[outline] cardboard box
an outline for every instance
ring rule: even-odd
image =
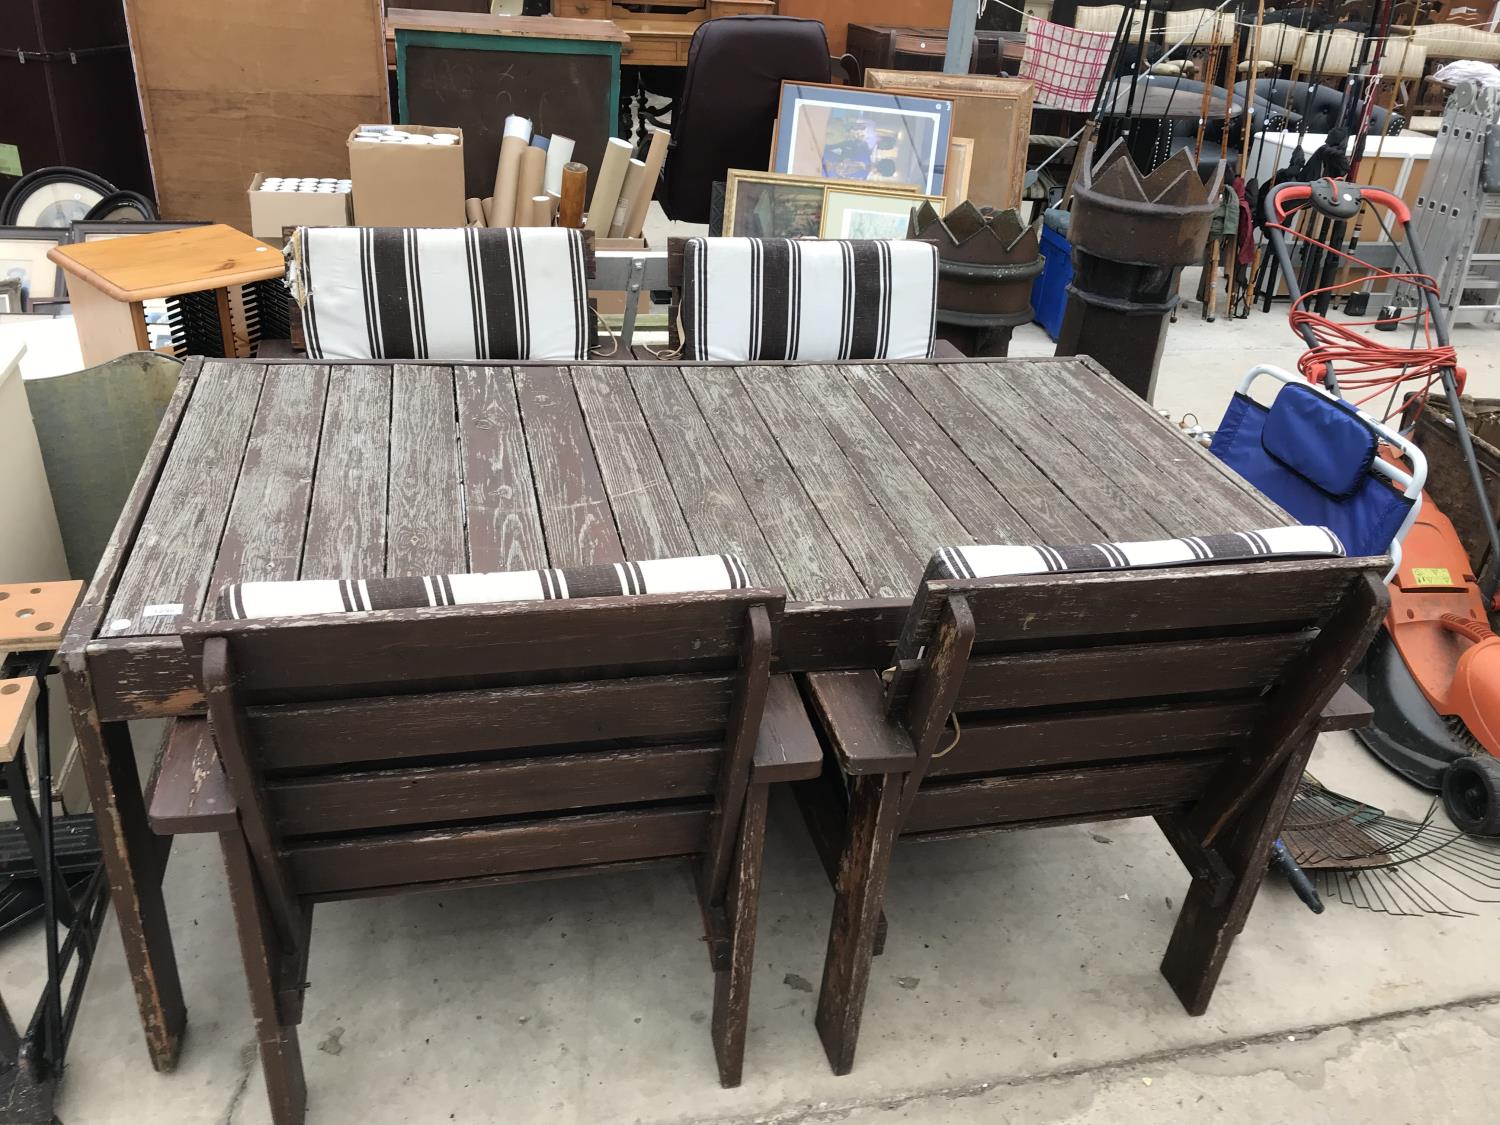
[[[272,192],[259,190],[264,174],[256,173],[248,189],[252,235],[279,247],[284,243],[283,228],[302,226],[347,226],[351,224],[350,194],[346,193]]]
[[[466,225],[463,133],[459,128],[399,125],[395,128],[414,134],[452,133],[460,138],[456,145],[399,144],[358,139],[358,129],[351,132],[348,139],[350,173],[353,184],[353,213],[355,225],[387,227],[461,227]]]

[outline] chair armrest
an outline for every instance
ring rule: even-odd
[[[832,746],[844,771],[852,775],[911,771],[917,763],[916,751],[906,731],[888,720],[884,713],[884,695],[879,675],[873,671],[810,673],[807,680],[819,723]]]
[[[771,676],[766,703],[752,762],[752,782],[773,782],[802,780],[819,776],[822,768],[822,750],[795,683],[790,675]]]
[[[1325,707],[1319,719],[1318,728],[1319,732],[1343,731],[1363,728],[1371,722],[1373,711],[1369,704],[1345,683]]]
[[[160,761],[147,793],[148,821],[158,835],[168,835],[226,831],[238,828],[237,806],[220,762],[207,718],[174,718],[169,729]]]

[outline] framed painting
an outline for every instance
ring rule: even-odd
[[[1001,209],[1019,206],[1022,196],[1035,88],[1030,79],[980,75],[962,75],[875,69],[865,71],[865,88],[918,96],[949,98],[953,107],[953,133],[973,139],[970,189],[963,195],[979,206],[990,206]],[[946,187],[942,193],[951,196]]]
[[[821,177],[881,186],[902,185],[926,194],[943,195],[952,123],[952,102],[944,98],[833,85],[783,82],[772,156],[773,171],[808,177]]]
[[[840,184],[825,188],[821,237],[841,239],[903,239],[908,238],[911,212],[922,202],[929,202],[941,212],[943,205],[942,197]]]
[[[827,179],[731,169],[728,173],[725,197],[723,232],[725,236],[768,238],[820,237]]]
[[[0,227],[0,279],[18,279],[22,303],[27,311],[36,303],[61,300],[65,293],[61,268],[47,258],[48,251],[68,240],[68,230],[64,227]]]

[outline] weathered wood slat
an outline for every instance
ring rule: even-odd
[[[1036,541],[1038,536],[1006,496],[995,488],[891,371],[884,366],[862,365],[838,368],[839,379],[856,396],[965,529],[971,540],[984,543]]]
[[[180,618],[194,616],[204,598],[251,429],[265,369],[255,364],[207,364],[202,370],[99,634],[104,637],[175,633]]]
[[[1203,704],[1115,708],[990,721],[971,719],[963,723],[961,736],[951,752],[933,761],[931,776],[1014,770],[1124,758],[1223,750],[1244,743],[1264,705],[1252,700]]]
[[[308,894],[318,895],[378,886],[413,885],[464,878],[690,854],[701,848],[710,813],[706,806],[577,816],[525,823],[369,837],[318,843],[289,848],[286,856],[299,886]]]
[[[735,478],[777,560],[791,597],[800,600],[864,598],[868,593],[792,467],[787,462],[776,439],[758,413],[732,367],[706,367],[687,370],[684,376]]]
[[[871,670],[815,673],[808,676],[806,682],[817,720],[845,772],[853,775],[910,770],[917,764],[916,750],[906,729],[886,720],[882,683],[877,672]]]
[[[953,512],[866,406],[845,377],[843,370],[834,366],[818,365],[781,373],[783,378],[799,387],[810,405],[816,402],[818,414],[865,486],[869,489],[917,559],[923,563],[938,547],[975,541],[958,514]]]
[[[1313,633],[1301,631],[1258,636],[1219,638],[1207,640],[1047,650],[971,660],[954,708],[961,712],[1049,706],[1230,691],[1256,691],[1272,683],[1291,659],[1311,642]]]
[[[227,583],[242,581],[285,580],[298,578],[328,382],[327,367],[292,364],[267,373],[220,546],[213,575],[205,594],[200,616],[215,617],[218,591]]]
[[[180,718],[172,721],[156,772],[148,788],[148,817],[153,830],[162,835],[237,830],[236,803],[219,759],[207,718]]]
[[[1141,448],[1119,436],[1126,419],[1146,408],[1144,403],[1102,412],[1097,400],[1081,398],[1073,389],[1080,381],[1075,367],[1059,361],[1038,361],[1007,371],[1006,389],[1029,400],[1038,412],[1101,476],[1121,489],[1165,531],[1174,536],[1244,530],[1235,512],[1218,509],[1210,475],[1195,461],[1201,479],[1194,485],[1176,488],[1165,467],[1173,458],[1191,456],[1186,438],[1178,434],[1177,449],[1161,435]]]
[[[1190,757],[1071,770],[1063,770],[924,786],[902,824],[902,831],[927,832],[964,826],[1001,824],[1013,819],[1036,820],[1087,812],[1107,815],[1110,810],[1179,804],[1199,797],[1226,755],[1210,753]]]
[[[282,832],[289,836],[494,818],[547,811],[595,808],[632,802],[700,797],[710,793],[724,752],[719,745],[657,747],[645,750],[577,752],[509,761],[385,770],[303,779],[272,780],[268,785],[269,800]]]
[[[330,373],[307,525],[300,578],[317,579],[384,577],[386,570],[386,526],[391,408],[391,369],[382,367],[333,366]]]
[[[697,549],[629,380],[621,367],[576,366],[570,370],[624,551],[632,560],[696,555]]]
[[[1206,521],[1202,526],[1208,531],[1242,530],[1280,525],[1286,519],[1237,487],[1217,459],[1163,420],[1112,377],[1104,378],[1079,373],[1076,364],[1038,364],[1037,370],[1028,365],[1017,372],[1015,385],[1029,389],[1044,383],[1052,397],[1075,416],[1084,419],[1093,434],[1109,436],[1103,443],[1118,457],[1126,457],[1152,470],[1161,479],[1160,500],[1166,503],[1178,502],[1192,507]]]
[[[752,783],[792,781],[815,777],[821,772],[822,750],[792,676],[781,675],[771,677],[753,760]]]
[[[550,565],[556,567],[595,565],[622,561],[625,556],[575,392],[566,368],[515,368],[517,388]]]
[[[467,571],[461,477],[458,457],[453,376],[449,368],[398,363],[393,370],[390,439],[390,479],[387,532],[387,576],[418,576]]]
[[[655,436],[664,467],[700,554],[734,553],[742,559],[754,582],[768,587],[782,587],[786,581],[682,375],[674,368],[632,367],[626,370],[646,422]]]
[[[458,435],[460,443],[470,567],[475,572],[539,569],[548,564],[512,370],[504,367],[459,366],[454,369]]]
[[[905,364],[890,367],[916,401],[939,424],[996,491],[1007,500],[1035,533],[1029,540],[1056,543],[1089,542],[1100,536],[1102,526],[1083,509],[1081,500],[1070,495],[1035,465],[1010,437],[943,374],[943,365]]]
[[[908,593],[919,579],[927,551],[907,543],[870,491],[858,468],[848,459],[825,425],[826,404],[816,407],[808,403],[796,386],[801,370],[747,366],[737,371],[742,386],[770,429],[841,550],[872,596],[896,596]]]
[[[1172,533],[1153,517],[1137,494],[1140,483],[1114,482],[1095,470],[1085,449],[1081,449],[1042,415],[1036,404],[1007,383],[1004,369],[992,369],[979,364],[950,364],[938,369],[980,407],[995,425],[1007,433],[1033,463],[1101,527],[1110,538],[1124,541],[1170,537]]]
[[[261,761],[268,770],[316,768],[418,755],[427,747],[440,747],[445,755],[570,744],[671,738],[680,740],[707,736],[724,729],[735,681],[728,675],[643,677],[486,690],[388,696],[324,703],[252,707],[248,712],[250,732],[261,748]]]
[[[1092,375],[1092,379],[1079,378],[1075,385],[1097,395],[1104,411],[1123,415],[1125,424],[1121,429],[1146,441],[1144,430],[1154,429],[1174,437],[1180,436],[1174,424],[1153,411],[1124,411],[1121,404],[1136,404],[1136,396],[1110,374],[1101,364],[1087,356],[1075,357],[1073,362]],[[1220,485],[1239,497],[1243,517],[1252,520],[1265,520],[1263,526],[1270,527],[1292,522],[1291,517],[1241,477],[1229,469],[1208,450],[1194,443],[1189,443],[1193,457],[1213,470],[1209,475]],[[1199,479],[1196,473],[1190,473],[1191,480]]]

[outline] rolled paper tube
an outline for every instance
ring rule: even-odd
[[[502,227],[514,225],[521,156],[527,150],[531,132],[531,124],[527,119],[513,115],[506,118],[494,185],[492,213],[489,225]]]
[[[611,138],[607,144],[604,157],[596,177],[593,194],[588,206],[585,228],[606,236],[612,222],[630,160],[631,144],[619,138]]]
[[[554,134],[550,139],[548,147],[546,169],[544,177],[544,188],[549,194],[562,196],[562,179],[564,166],[572,161],[575,143],[572,138]]]
[[[551,193],[546,193],[547,205],[547,221],[545,225],[550,226],[556,225],[558,216],[560,201],[560,197]]]
[[[646,167],[643,161],[631,159],[612,220],[609,227],[609,236],[614,237],[624,237],[626,224],[637,193],[645,189],[645,177]]]
[[[517,213],[516,225],[540,226],[540,217],[528,215],[522,216],[521,211],[529,212],[531,201],[537,196],[542,194],[546,159],[546,151],[530,146],[522,153],[517,184]]]
[[[536,227],[550,227],[552,223],[552,202],[556,198],[543,193],[530,199],[530,225]]]
[[[493,212],[493,198],[487,197],[481,200],[481,208],[485,226],[492,226],[491,219]]]
[[[559,211],[559,226],[570,228],[578,228],[583,226],[583,215],[588,173],[586,165],[571,161],[563,169]]]
[[[631,201],[631,206],[624,225],[624,236],[632,238],[640,237],[668,150],[671,134],[665,131],[653,131],[651,140],[645,159],[644,190],[638,191]]]
[[[481,200],[477,197],[472,197],[465,200],[465,207],[466,219],[470,225],[480,225],[484,223],[484,218]]]
[[[534,135],[531,139],[530,146],[541,150],[545,152],[549,149],[550,142],[548,137],[544,135]]]

